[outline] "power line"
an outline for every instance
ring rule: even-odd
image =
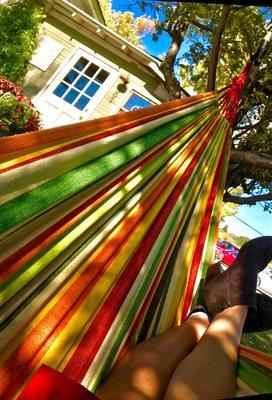
[[[257,230],[247,223],[243,221],[243,220],[236,216],[233,216],[245,225],[247,226],[259,234],[263,236],[265,236],[265,235]]]

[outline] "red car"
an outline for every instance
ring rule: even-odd
[[[216,249],[216,258],[219,262],[220,261],[228,266],[232,265],[232,264],[236,258],[239,252],[239,248],[229,242],[223,240],[218,242]]]

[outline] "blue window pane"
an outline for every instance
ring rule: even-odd
[[[70,89],[68,93],[64,98],[64,100],[71,104],[72,102],[73,104],[73,102],[77,96],[78,96],[79,92],[73,89]]]
[[[93,82],[85,91],[85,93],[91,97],[96,93],[100,86],[97,84]]]
[[[83,57],[80,57],[80,58],[76,64],[75,64],[74,68],[78,70],[78,71],[82,71],[87,64],[88,64],[88,60]]]
[[[135,94],[133,94],[125,104],[124,107],[127,111],[130,111],[138,109],[147,107],[151,105],[152,105],[152,103],[139,96]]]
[[[99,67],[92,63],[88,66],[88,67],[84,73],[89,77],[91,78],[91,76],[92,78],[94,74],[98,71]]]
[[[82,110],[84,109],[90,100],[89,98],[83,95],[81,96],[80,96],[79,100],[76,102],[74,106],[79,109]]]
[[[64,81],[68,83],[68,84],[72,84],[77,77],[78,76],[78,72],[77,72],[73,70],[72,70],[65,76]]]
[[[107,78],[109,75],[109,73],[103,70],[101,70],[97,76],[95,78],[96,81],[102,84]]]
[[[80,90],[84,90],[83,89],[89,81],[86,77],[82,76],[82,78],[81,76],[77,82],[76,81],[75,87]]]
[[[56,87],[56,88],[53,93],[57,96],[59,97],[63,97],[62,96],[68,88],[68,85],[67,85],[62,82]]]

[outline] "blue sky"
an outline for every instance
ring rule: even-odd
[[[235,217],[230,217],[225,220],[228,225],[228,231],[236,235],[246,236],[252,238],[260,236],[260,234],[267,235],[272,235],[272,214],[263,211],[261,205],[249,206],[244,205],[239,207],[239,211]],[[166,51],[170,42],[169,36],[165,33],[158,37],[159,38],[158,42],[154,42],[151,35],[146,36],[143,40],[143,43],[146,51],[150,54],[155,56],[159,56]],[[126,11],[129,4],[129,0],[113,0],[113,7],[115,10]],[[139,8],[133,6],[132,9],[136,16],[144,14]],[[188,51],[188,42],[185,42],[181,48],[180,57],[184,52]],[[252,227],[251,229],[248,225]],[[148,12],[146,12],[147,16]]]
[[[159,37],[159,41],[155,43],[152,39],[152,35],[146,35],[143,39],[143,44],[146,51],[151,55],[158,56],[167,50],[168,46],[170,42],[170,38],[167,33],[163,32]],[[113,0],[113,9],[117,11],[128,11],[128,6],[131,2],[128,0]],[[144,14],[153,16],[153,10],[149,7],[144,13],[135,3],[137,2],[132,1],[132,11],[136,17]]]
[[[225,219],[229,232],[239,236],[239,235],[246,236],[252,238],[263,235],[272,235],[272,214],[263,211],[261,205],[257,205],[251,206],[243,205],[239,207],[239,211],[235,217],[229,217]],[[247,226],[250,225],[251,227]]]

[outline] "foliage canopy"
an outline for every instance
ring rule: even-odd
[[[135,5],[153,18],[155,25],[154,40],[158,41],[163,33],[168,35],[170,42],[162,63],[162,68],[165,78],[165,86],[171,98],[178,98],[194,93],[219,89],[229,84],[234,76],[239,75],[247,62],[255,53],[265,35],[271,15],[268,7],[239,6],[174,2],[169,2],[146,0],[127,1],[127,5],[130,12]],[[260,201],[264,209],[272,212],[272,127],[271,118],[272,104],[271,100],[272,90],[272,55],[270,51],[259,67],[254,70],[246,88],[236,123],[225,190],[224,200],[241,204],[255,204]],[[182,53],[182,46],[185,42],[188,50]]]
[[[38,43],[39,27],[45,15],[43,6],[39,1],[25,0],[8,0],[8,1],[0,5],[0,75],[16,83],[22,83],[27,70],[28,63]]]
[[[106,25],[111,29],[126,39],[133,44],[141,47],[141,38],[145,35],[149,33],[153,33],[155,29],[155,21],[146,15],[135,17],[133,12],[129,10],[124,12],[112,10],[112,4],[111,0],[98,0],[105,19]]]

